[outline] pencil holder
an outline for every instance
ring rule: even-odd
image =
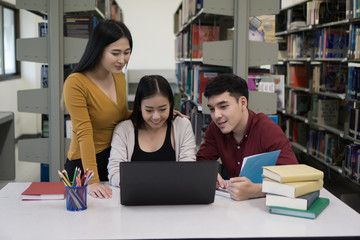
[[[87,186],[77,187],[67,187],[66,185],[66,209],[69,211],[81,211],[87,209]]]

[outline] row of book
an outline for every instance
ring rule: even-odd
[[[286,128],[285,133],[288,139],[292,142],[294,142],[299,144],[302,146],[307,146],[309,129],[309,125],[304,122],[291,119],[287,119],[286,122]]]
[[[306,92],[298,91],[291,89],[290,88],[288,97],[287,106],[286,108],[288,113],[293,114],[291,115],[303,116],[307,117],[307,115],[310,109],[311,98],[310,94]]]
[[[320,0],[304,1],[300,5],[298,0],[293,2],[288,0],[286,2],[281,1],[279,6],[289,6],[296,5],[284,11],[280,12],[279,20],[277,20],[278,30],[279,31],[291,30],[309,25],[326,24],[324,23],[340,21],[346,18],[351,18],[349,17],[350,7],[350,0],[332,1]]]
[[[357,182],[360,182],[360,146],[355,144],[350,144],[346,146],[345,153],[345,164],[344,170],[345,168],[345,174],[348,178],[352,179]]]
[[[312,87],[313,91],[318,92],[324,92],[345,93],[347,86],[348,68],[347,64],[339,63],[328,62],[324,62],[319,65],[314,66],[313,70]]]
[[[338,124],[346,120],[349,114],[349,110],[346,108],[340,107],[340,101],[336,99],[324,99],[320,96],[312,96],[308,93],[292,89],[290,89],[287,103],[286,107],[287,113],[292,115],[301,116],[307,119],[310,117],[312,122],[315,123],[332,127],[338,127]],[[312,100],[312,110],[310,113],[310,104]]]
[[[339,63],[327,62],[323,62],[313,66],[312,73],[312,90],[316,92],[325,92],[342,93],[346,93],[347,89],[352,89],[356,94],[357,90],[357,82],[355,82],[356,86],[351,85],[353,81],[350,80],[354,78],[357,80],[357,72],[354,73],[354,68],[356,72],[358,70],[353,67],[349,67],[349,71],[347,64]],[[287,85],[294,87],[309,88],[308,73],[310,71],[306,65],[302,64],[290,64],[287,76]]]
[[[349,45],[348,58],[351,59],[359,59],[360,57],[360,26],[355,24],[351,24],[349,30],[349,37],[350,35]]]
[[[220,37],[220,27],[217,25],[200,25],[196,24],[192,26],[191,31],[187,32],[183,32],[178,35],[175,40],[175,48],[176,58],[203,58],[203,50],[202,50],[204,42],[219,41]]]
[[[348,0],[332,1],[318,0],[315,0],[307,2],[307,21],[308,25],[324,24],[329,22],[333,22],[340,21],[346,18],[346,13],[348,12],[346,8],[347,7],[345,2],[349,2]]]
[[[318,95],[313,97],[312,101],[312,107],[313,105],[311,119],[312,117],[312,122],[319,124],[333,127],[337,128],[338,126],[339,119],[340,101],[337,99],[325,98],[325,99],[321,96]]]
[[[308,153],[319,160],[329,164],[333,166],[337,166],[341,167],[342,163],[345,159],[345,148],[350,142],[342,138],[326,131],[310,129],[309,134]]]
[[[230,68],[225,67],[209,66],[200,64],[180,63],[176,64],[176,73],[179,85],[181,86],[183,92],[188,95],[193,102],[199,105],[203,104],[202,103],[202,96],[205,90],[206,84],[219,74],[225,73],[229,73],[231,72]]]
[[[310,58],[312,55],[313,43],[312,45],[311,38],[312,40],[311,32],[301,32],[303,33],[295,34],[290,34],[287,39],[288,46],[287,47],[288,54],[288,58]]]
[[[349,35],[346,29],[332,28],[323,28],[315,31],[315,35],[314,58],[345,58],[347,57],[349,42]]]
[[[329,204],[329,199],[320,197],[320,191],[323,187],[323,180],[324,176],[323,172],[305,164],[298,164],[294,165],[280,165],[263,167],[263,175],[265,178],[262,185],[262,190],[266,195],[265,205],[270,208],[270,213],[304,218],[315,219]]]
[[[181,5],[174,17],[175,29],[179,30],[184,25],[203,8],[203,0],[182,0]]]
[[[360,110],[357,108],[351,108],[350,111],[349,131],[349,136],[355,139],[356,139],[360,140]]]
[[[64,36],[67,37],[84,38],[88,39],[91,33],[95,27],[98,23],[98,17],[92,14],[86,14],[82,13],[80,14],[65,14],[64,17]],[[39,37],[46,37],[48,34],[48,23],[46,22],[41,22],[38,26]]]
[[[360,69],[359,67],[349,66],[348,69],[347,91],[347,98],[350,99],[360,100]]]

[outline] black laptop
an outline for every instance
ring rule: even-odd
[[[120,196],[122,205],[164,205],[187,204],[208,204],[213,202],[214,200],[218,170],[218,161],[176,162],[153,161],[151,162],[120,162]]]

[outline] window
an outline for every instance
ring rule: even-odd
[[[1,28],[0,35],[0,80],[7,80],[21,77],[20,76],[20,65],[16,58],[16,48],[15,43],[17,36],[18,31],[17,27],[18,17],[18,11],[15,7],[8,4],[4,2],[0,1],[0,24]]]

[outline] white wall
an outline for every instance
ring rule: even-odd
[[[175,37],[173,31],[173,15],[180,4],[181,0],[116,0],[123,12],[124,22],[130,30],[132,34],[134,44],[133,51],[129,64],[129,69],[175,69]]]
[[[10,111],[15,113],[15,138],[23,134],[33,134],[40,133],[41,129],[40,120],[40,115],[31,113],[21,113],[17,111],[17,91],[23,89],[40,88],[40,64],[27,62],[21,62],[21,78],[13,80],[0,81],[0,111]],[[38,32],[37,25],[41,18],[25,10],[20,10],[20,38],[36,37]],[[15,0],[8,0],[7,2],[15,5]]]

